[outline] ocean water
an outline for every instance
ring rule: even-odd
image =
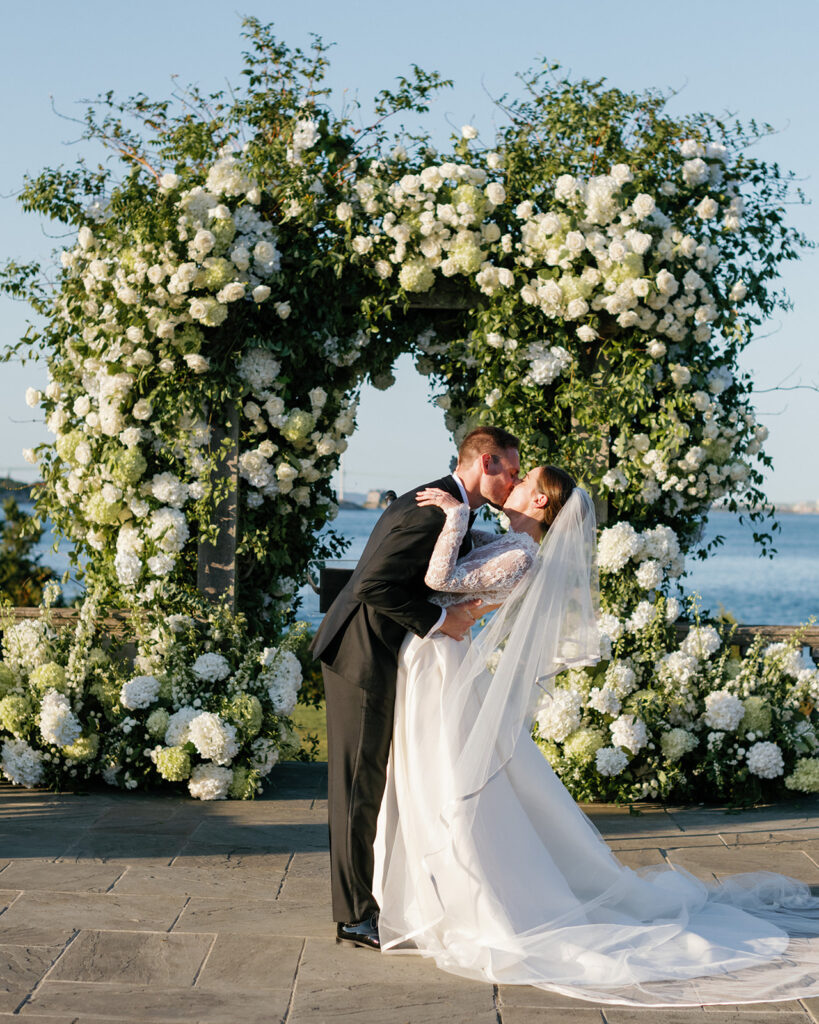
[[[717,614],[722,607],[744,624],[800,624],[819,614],[819,515],[780,515],[781,531],[774,542],[778,552],[772,559],[760,557],[752,537],[752,529],[728,512],[713,512],[707,522],[704,539],[708,540],[718,535],[724,537],[724,543],[704,563],[689,557],[687,561],[688,572],[683,581],[684,592],[700,594],[703,608]],[[344,557],[351,567],[359,557],[381,512],[377,510],[342,509],[332,526],[351,543]],[[61,573],[70,566],[67,551],[53,552],[54,536],[47,529],[37,549],[43,562]],[[320,620],[317,595],[306,585],[300,592],[302,600],[299,616],[315,626]],[[77,594],[79,587],[73,580],[65,586],[66,596]]]
[[[718,535],[725,541],[705,562],[687,558],[687,575],[682,581],[684,593],[700,594],[702,608],[716,614],[723,608],[743,624],[800,624],[819,614],[819,515],[780,515],[781,532],[776,537],[777,554],[772,558],[760,558],[749,523],[740,523],[737,516],[726,512],[712,512],[706,526],[703,539],[706,543]],[[340,510],[334,528],[351,542],[345,558],[353,563],[361,553],[380,512],[373,510]],[[307,587],[301,591],[303,600],[299,615],[316,626],[321,619],[317,596]]]

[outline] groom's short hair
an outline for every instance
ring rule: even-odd
[[[490,426],[483,426],[470,431],[463,439],[458,450],[458,463],[465,466],[486,452],[496,455],[511,449],[517,450],[520,445],[519,439],[504,429]]]

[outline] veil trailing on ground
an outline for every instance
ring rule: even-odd
[[[599,660],[598,597],[596,561],[596,521],[593,503],[587,492],[577,486],[553,522],[541,544],[535,563],[471,646],[460,668],[441,693],[441,716],[448,733],[454,771],[454,794],[462,799],[478,792],[508,761],[539,699],[553,690],[555,676],[568,667],[594,664]]]

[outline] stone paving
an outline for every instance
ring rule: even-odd
[[[202,803],[180,797],[127,795],[112,791],[57,795],[0,785],[0,1023],[17,1020],[24,1024],[368,1024],[729,1024],[818,1024],[819,999],[752,1006],[672,1010],[601,1007],[529,988],[483,985],[448,975],[417,957],[387,956],[336,944],[330,918],[326,812],[326,765],[281,765],[266,795],[253,803]],[[586,809],[621,858],[632,867],[667,862],[711,879],[747,869],[776,869],[819,886],[819,800],[807,800],[732,815],[720,809],[642,807],[639,815],[607,805]]]

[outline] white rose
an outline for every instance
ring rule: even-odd
[[[472,125],[466,124],[461,127],[461,135],[464,140],[472,140],[476,138],[478,134],[477,130]]]
[[[271,290],[267,285],[258,285],[253,289],[252,294],[253,300],[257,303],[262,303],[269,297]]]
[[[342,202],[336,206],[336,215],[340,221],[345,222],[350,220],[353,215],[353,208],[348,202]]]

